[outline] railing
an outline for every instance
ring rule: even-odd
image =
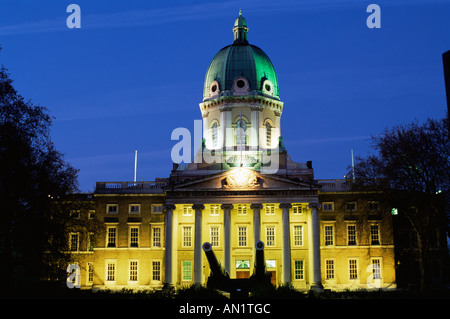
[[[126,181],[128,182],[96,182],[96,193],[124,193],[128,192],[133,193],[155,193],[162,192],[162,188],[169,183],[165,181],[150,181],[132,182]]]
[[[317,180],[317,182],[321,187],[321,191],[325,192],[342,191],[348,191],[351,189],[352,181],[347,179],[320,179],[322,180]]]

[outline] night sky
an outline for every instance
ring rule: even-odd
[[[209,64],[218,51],[233,42],[232,26],[241,8],[249,28],[248,39],[267,53],[277,71],[281,100],[285,103],[280,126],[287,151],[295,162],[312,161],[316,179],[343,178],[351,161],[351,149],[355,155],[366,156],[369,151],[369,137],[395,125],[444,117],[447,110],[442,62],[442,53],[450,49],[450,0],[303,0],[281,1],[254,0],[246,1],[162,1],[62,0],[46,1],[0,0],[0,63],[7,67],[19,93],[36,104],[47,107],[54,118],[51,134],[57,148],[73,166],[80,169],[79,179],[81,191],[94,191],[95,181],[132,181],[134,176],[134,151],[138,150],[137,180],[153,180],[157,177],[168,177],[172,166],[170,151],[177,142],[171,140],[171,132],[178,127],[194,128],[194,120],[202,120],[198,103],[202,102],[204,78]],[[68,29],[66,7],[73,2],[81,7],[81,29]],[[373,2],[381,7],[381,29],[368,29],[366,7]]]

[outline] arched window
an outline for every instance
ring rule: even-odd
[[[247,143],[247,124],[245,120],[241,119],[239,119],[236,124],[236,136],[237,146],[245,146]]]
[[[267,148],[271,148],[272,146],[272,128],[273,128],[270,122],[268,121],[267,120],[265,124],[266,132],[266,146]]]
[[[216,122],[215,121],[211,127],[211,134],[212,146],[213,148],[217,148],[218,144],[218,123]]]

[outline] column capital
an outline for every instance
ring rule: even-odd
[[[163,207],[165,211],[169,210],[173,210],[177,207],[173,204],[165,204],[167,205],[163,205],[165,206]]]
[[[279,206],[279,208],[283,208],[281,209],[288,208],[288,209],[292,208],[292,204],[290,203],[281,203]]]
[[[225,210],[226,209],[230,209],[230,210],[234,208],[233,204],[222,204],[221,207],[221,209]]]
[[[204,204],[193,204],[192,207],[192,209],[196,210],[200,209],[201,210],[205,209],[205,208]]]
[[[251,204],[250,207],[252,210],[257,209],[262,209],[263,207],[263,205],[261,204]]]
[[[321,204],[319,203],[309,203],[308,208],[314,208],[318,209],[321,208]]]

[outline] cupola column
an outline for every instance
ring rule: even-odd
[[[251,106],[251,120],[250,141],[250,147],[254,148],[258,148],[259,146],[259,136],[260,120],[262,107],[260,106]]]

